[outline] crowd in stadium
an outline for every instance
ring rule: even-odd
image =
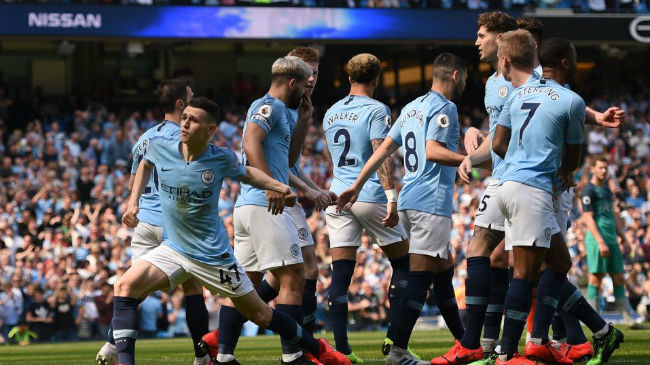
[[[79,99],[71,95],[64,100],[38,94],[29,102],[10,92],[14,88],[0,80],[0,284],[0,341],[5,342],[19,331],[29,331],[39,341],[103,338],[113,313],[112,283],[129,267],[131,231],[120,223],[125,204],[131,163],[131,148],[141,133],[160,121],[163,115],[158,108],[138,111],[112,108],[100,99]],[[624,223],[628,245],[622,243],[626,266],[626,287],[631,304],[644,316],[650,304],[650,116],[648,88],[643,88],[634,93],[594,95],[587,99],[594,109],[601,110],[609,105],[619,105],[629,116],[621,129],[604,130],[599,127],[588,129],[585,147],[589,154],[605,154],[609,157],[610,188],[615,195],[616,211]],[[378,329],[385,326],[388,302],[386,295],[391,273],[387,257],[364,235],[349,293],[350,305],[349,326],[351,330]],[[459,307],[463,308],[464,278],[466,274],[465,252],[473,229],[474,215],[490,172],[475,170],[473,184],[456,184],[451,244],[454,250],[455,271],[454,284],[457,290]],[[140,307],[141,336],[188,336],[182,292],[178,287],[175,291],[150,296]],[[303,200],[319,261],[318,302],[318,327],[328,329],[327,292],[331,277],[328,231],[321,212],[314,211],[309,201]],[[302,168],[317,184],[328,187],[331,179],[331,166],[324,152],[325,141],[321,120],[327,105],[317,106],[303,151]],[[236,95],[225,102],[223,119],[213,141],[216,145],[231,148],[238,156],[247,103],[258,96],[251,95],[240,101]],[[567,236],[574,263],[570,276],[573,282],[584,288],[587,278],[584,243],[585,229],[577,198],[571,214],[572,225]],[[234,203],[240,191],[240,184],[226,180],[219,202],[220,213],[232,243],[234,230],[232,216]],[[487,129],[487,116],[478,109],[461,108],[461,129],[474,125]],[[206,301],[210,316],[210,329],[215,328],[222,299],[206,292]],[[588,157],[575,177],[578,191],[589,180]],[[606,280],[602,295],[606,300],[612,296],[612,284]],[[437,314],[434,301],[428,300],[426,314]],[[395,155],[396,179],[401,178],[401,162]],[[27,124],[15,126],[17,118],[26,118]],[[394,121],[401,105],[392,105]]]
[[[455,0],[319,0],[47,0],[42,2],[70,4],[113,4],[136,5],[182,5],[233,6],[269,6],[292,7],[318,7],[341,8],[387,8],[422,9],[491,10],[503,9],[510,10],[533,10],[537,8],[546,9],[571,9],[576,12],[604,13],[608,12],[627,13],[647,13],[648,9],[645,0]],[[2,0],[6,2],[28,3],[32,0]]]

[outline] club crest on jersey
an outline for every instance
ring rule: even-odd
[[[591,204],[591,200],[589,196],[584,196],[582,199],[583,204],[587,205]]]
[[[505,98],[506,97],[508,93],[508,89],[507,86],[503,85],[499,88],[498,92],[498,96],[501,98]]]
[[[304,228],[299,228],[298,231],[298,237],[301,239],[306,239],[307,237],[307,230]]]
[[[290,251],[292,255],[297,257],[299,253],[299,246],[296,244],[292,244],[290,247]]]
[[[446,114],[442,114],[438,116],[437,121],[440,127],[445,128],[447,128],[449,125],[449,118]]]
[[[201,174],[201,179],[203,183],[208,185],[214,182],[215,176],[214,172],[211,170],[204,170]]]
[[[551,228],[549,227],[547,227],[544,232],[544,234],[546,238],[546,239],[550,239],[551,237]]]
[[[385,121],[386,126],[390,128],[391,126],[391,117],[390,115],[386,115],[385,118],[384,123]]]
[[[264,105],[259,109],[258,113],[265,118],[267,118],[267,119],[271,116],[272,112],[272,107],[269,105]]]

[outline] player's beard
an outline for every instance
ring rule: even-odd
[[[302,98],[302,94],[299,89],[295,88],[297,89],[292,90],[287,105],[290,109],[298,109],[299,106]]]

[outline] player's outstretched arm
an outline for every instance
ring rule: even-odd
[[[388,200],[386,217],[382,220],[382,224],[387,227],[394,227],[399,221],[397,209],[397,195],[394,182],[394,167],[392,158],[385,158],[378,170],[377,174],[381,184],[385,191]],[[373,139],[371,143],[374,152],[380,147],[384,140],[385,139]]]
[[[587,106],[586,109],[586,113],[585,124],[593,124],[600,125],[607,128],[619,128],[625,120],[626,116],[625,112],[623,109],[616,107],[612,107],[608,108],[605,112],[599,112]]]
[[[502,125],[497,125],[494,137],[492,143],[492,150],[500,157],[504,160],[507,151],[511,136],[511,129]]]
[[[342,192],[337,202],[337,211],[340,211],[344,208],[349,209],[356,200],[359,192],[373,173],[377,170],[384,160],[394,152],[400,146],[391,138],[387,136],[384,141],[368,160],[364,166],[361,172],[351,187]]]
[[[144,159],[140,163],[136,174],[133,183],[132,191],[128,202],[126,210],[122,218],[122,222],[129,227],[134,228],[138,223],[137,215],[139,211],[139,200],[147,183],[150,179],[154,166]]]
[[[432,140],[426,140],[426,156],[427,160],[433,161],[433,162],[448,166],[459,166],[465,157],[464,155],[454,152],[446,148],[446,144],[444,143]]]
[[[491,148],[492,140],[490,135],[488,134],[477,149],[475,149],[473,153],[468,151],[469,155],[465,156],[458,169],[458,174],[464,182],[469,183],[469,175],[473,168],[483,168],[490,169],[492,161],[491,154]]]
[[[282,213],[285,205],[287,206],[291,206],[295,205],[296,197],[291,190],[290,187],[272,178],[259,169],[248,166],[246,168],[247,173],[239,180],[257,188],[276,193],[279,198],[271,197],[271,195],[267,194],[267,198],[269,201],[268,210],[274,215]]]
[[[248,123],[242,144],[249,165],[260,170],[268,176],[271,177],[273,176],[266,161],[262,143],[267,138],[267,132],[260,126],[254,123]],[[284,195],[272,190],[266,190],[265,194],[269,203],[268,208],[273,214],[281,214],[284,208]]]
[[[296,176],[291,173],[289,178],[290,186],[296,188],[304,193],[306,198],[314,203],[316,209],[320,211],[327,208],[332,202],[336,201],[337,197],[335,193],[322,189],[319,187],[301,171],[300,175]]]
[[[482,146],[486,138],[486,136],[478,129],[474,127],[469,127],[466,131],[463,138],[464,147],[468,154],[474,153],[480,146]]]

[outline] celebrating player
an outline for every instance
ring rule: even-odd
[[[514,251],[514,275],[505,301],[506,317],[498,364],[535,364],[534,360],[556,363],[573,363],[552,348],[548,339],[548,329],[558,304],[587,324],[595,333],[597,347],[603,346],[602,361],[607,361],[612,352],[623,339],[622,333],[604,322],[586,302],[566,277],[571,261],[553,211],[552,188],[556,173],[566,184],[579,164],[585,111],[584,101],[576,94],[553,81],[533,77],[535,43],[530,33],[521,30],[505,33],[498,41],[499,70],[517,88],[504,106],[493,141],[493,151],[506,160],[506,168],[497,203],[506,216],[506,246]],[[517,355],[517,346],[531,302],[532,289],[538,277],[537,301],[532,338],[526,345],[524,357]],[[540,275],[539,271],[543,262],[548,266]]]
[[[296,200],[289,187],[255,168],[241,166],[233,152],[209,144],[209,139],[216,129],[219,115],[219,107],[204,97],[191,100],[182,117],[180,139],[157,136],[149,140],[144,160],[140,164],[134,182],[134,190],[123,219],[127,226],[134,227],[138,224],[139,198],[155,167],[158,176],[164,227],[164,242],[140,259],[116,282],[114,329],[120,364],[131,365],[135,364],[136,312],[139,298],[151,292],[169,287],[194,277],[212,292],[227,296],[243,315],[259,325],[277,332],[290,343],[299,344],[325,363],[334,364],[345,363],[346,358],[323,342],[303,333],[302,329],[291,317],[264,304],[254,290],[252,282],[236,260],[223,225],[218,216],[218,198],[224,176],[238,179],[250,186],[275,192],[283,198],[269,202],[268,209],[276,214],[281,212],[286,200],[289,205]]]
[[[386,139],[368,161],[353,184],[339,196],[337,209],[354,207],[356,201],[362,197],[366,182],[385,159],[401,146],[405,169],[404,186],[399,196],[399,215],[409,234],[410,270],[406,288],[392,320],[394,328],[389,336],[393,343],[386,359],[386,364],[416,364],[429,362],[420,362],[407,351],[408,342],[415,323],[420,314],[429,287],[433,283],[436,300],[448,326],[456,339],[462,338],[463,330],[459,317],[452,284],[453,266],[450,250],[451,216],[456,167],[465,157],[457,152],[460,135],[456,106],[450,99],[459,96],[464,89],[467,76],[466,64],[459,56],[445,52],[436,58],[433,64],[433,84],[430,91],[405,106]]]
[[[138,140],[132,149],[133,163],[131,171],[130,186],[131,191],[137,169],[144,156],[145,150],[149,140],[154,136],[177,136],[180,132],[179,124],[183,111],[194,94],[188,83],[182,80],[173,79],[164,81],[159,86],[160,102],[161,108],[165,114],[163,122],[147,130]],[[134,262],[161,244],[162,240],[162,216],[159,198],[157,174],[154,172],[141,197],[140,208],[138,215],[139,222],[135,229],[131,245]],[[208,315],[203,294],[203,288],[196,279],[191,278],[181,284],[186,297],[187,323],[193,340],[195,355],[194,365],[207,365],[209,359],[198,345],[201,336],[208,332]],[[108,340],[97,355],[96,359],[99,365],[112,365],[117,363],[117,355],[111,327],[107,336]]]
[[[348,356],[353,363],[362,363],[361,359],[353,353],[347,337],[348,309],[348,290],[355,266],[357,250],[360,245],[363,229],[380,246],[390,261],[393,271],[390,285],[389,296],[391,324],[389,328],[389,334],[395,326],[394,320],[399,300],[404,289],[408,271],[408,244],[405,230],[398,221],[397,202],[393,178],[393,160],[387,159],[360,192],[358,202],[350,211],[339,211],[333,206],[327,208],[326,221],[329,232],[333,271],[331,285],[329,289],[329,302],[331,318],[337,349]],[[336,103],[326,112],[323,123],[329,151],[334,162],[334,175],[330,190],[337,194],[351,186],[372,154],[383,142],[390,127],[390,111],[388,107],[372,98],[379,81],[380,61],[374,55],[363,53],[353,57],[347,62],[346,69],[351,86],[349,95]]]

